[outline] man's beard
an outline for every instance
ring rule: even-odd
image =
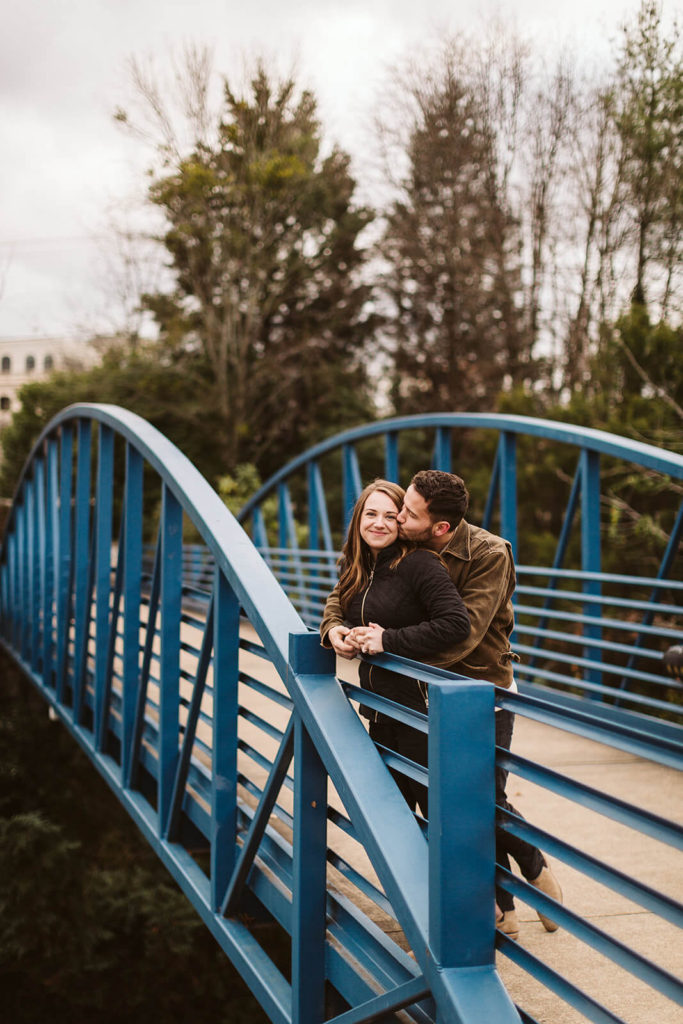
[[[424,543],[432,539],[432,534],[431,527],[424,530],[418,534],[413,534],[410,536],[406,535],[403,530],[401,525],[399,525],[399,537],[408,541],[418,544]]]

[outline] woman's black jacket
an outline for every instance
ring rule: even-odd
[[[470,631],[469,617],[461,597],[446,568],[436,554],[426,549],[416,549],[410,552],[392,569],[391,564],[400,552],[400,545],[394,544],[379,551],[370,579],[366,587],[352,598],[345,612],[345,621],[352,626],[376,623],[383,627],[383,651],[418,660],[422,660],[465,639]],[[414,679],[403,677],[380,667],[361,662],[359,673],[362,686],[418,710],[424,710],[424,699]]]

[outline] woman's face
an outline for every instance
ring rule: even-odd
[[[398,509],[391,498],[386,494],[380,491],[375,491],[367,498],[363,507],[360,523],[360,534],[362,539],[374,553],[386,547],[395,541],[398,536],[398,525],[397,521]]]

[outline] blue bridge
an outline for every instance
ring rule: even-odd
[[[667,652],[683,642],[682,601],[683,457],[598,431],[510,415],[446,414],[382,421],[331,438],[285,466],[244,507],[238,521],[181,452],[141,418],[114,406],[80,405],[63,410],[46,428],[27,462],[8,518],[0,564],[1,642],[95,764],[275,1024],[356,1024],[379,1020],[475,1024],[518,1022],[630,1021],[639,1004],[648,1007],[636,1020],[673,1021],[683,1002],[683,985],[676,969],[683,913],[680,897],[683,797],[683,682],[667,665]],[[422,679],[429,687],[429,718],[384,700],[381,709],[429,735],[429,771],[373,744],[357,712],[360,694],[353,663],[339,666],[319,642],[317,626],[350,510],[363,484],[378,474],[406,483],[415,468],[455,468],[462,444],[493,468],[471,480],[475,520],[509,539],[520,563],[516,603],[517,694],[385,654],[385,665]],[[658,561],[644,573],[609,562],[609,483],[617,473],[638,475],[657,498]],[[534,841],[551,857],[566,890],[563,907],[494,862],[494,759],[511,771],[526,818],[507,813],[504,829]],[[517,943],[494,928],[494,882],[561,925],[553,936],[526,927]],[[539,481],[551,450],[563,471],[543,487],[564,496],[561,522],[544,520],[543,495],[518,494],[518,465],[534,466]],[[600,899],[637,909],[647,937],[599,924],[586,908]],[[525,564],[525,512],[531,496],[552,545],[546,564]],[[429,822],[409,811],[388,768],[429,783]],[[494,707],[515,711],[525,754],[494,748]],[[613,752],[588,780],[562,754],[570,740]],[[276,965],[259,922],[270,922],[289,936],[290,963]],[[657,771],[617,793],[607,781],[609,764],[623,772],[636,763]],[[616,1005],[605,985],[585,985],[596,959],[618,975]]]

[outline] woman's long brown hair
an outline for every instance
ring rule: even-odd
[[[339,563],[341,568],[338,586],[338,592],[342,611],[345,612],[352,598],[367,585],[374,563],[371,551],[360,535],[360,523],[365,503],[372,494],[379,491],[387,495],[400,511],[405,491],[399,485],[385,479],[376,479],[364,488],[355,504]],[[391,566],[395,566],[414,545],[399,539],[400,551]]]

